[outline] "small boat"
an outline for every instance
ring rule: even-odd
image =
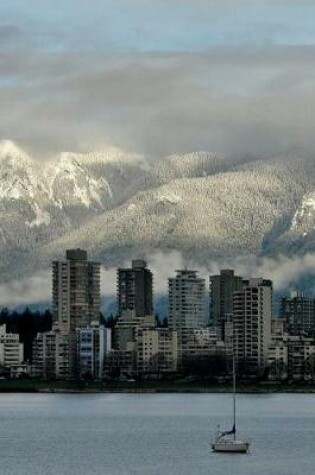
[[[212,450],[215,452],[238,453],[247,453],[250,446],[250,441],[237,440],[236,437],[231,438],[225,437],[233,431],[227,431],[225,432],[220,432],[217,436],[212,443]]]
[[[250,446],[250,441],[238,440],[236,437],[236,379],[235,368],[234,353],[233,355],[233,418],[233,426],[231,430],[221,431],[219,425],[215,435],[214,439],[211,444],[212,451],[216,452],[235,453],[247,453]]]

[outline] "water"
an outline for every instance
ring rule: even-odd
[[[238,424],[242,434],[253,439],[251,454],[246,455],[234,454],[215,454],[210,451],[210,431],[215,430],[218,423],[229,425],[231,408],[231,396],[215,394],[172,394],[158,395],[98,394],[92,395],[0,394],[0,475],[162,475],[284,475],[313,474],[315,465],[315,395],[239,395],[238,400]]]

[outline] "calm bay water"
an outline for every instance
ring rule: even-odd
[[[286,475],[313,475],[315,466],[315,395],[239,395],[238,400],[238,423],[241,433],[253,439],[251,454],[246,455],[213,454],[210,450],[210,434],[218,423],[229,425],[231,406],[231,396],[215,394],[170,394],[160,395],[98,394],[92,395],[0,394],[0,475],[7,475],[102,475],[204,475]]]

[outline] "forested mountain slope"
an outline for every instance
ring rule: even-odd
[[[313,160],[287,156],[259,160],[254,157],[226,157],[206,152],[175,155],[151,162],[139,156],[126,154],[115,149],[102,153],[78,154],[66,153],[49,162],[34,161],[11,142],[5,141],[0,144],[0,220],[1,279],[6,280],[49,267],[51,260],[63,255],[66,247],[85,247],[95,259],[114,266],[134,257],[146,257],[154,251],[178,250],[189,263],[204,264],[210,260],[248,255],[302,252],[313,248],[315,217],[315,168]]]

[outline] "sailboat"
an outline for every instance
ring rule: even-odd
[[[217,431],[212,442],[211,447],[214,452],[239,453],[247,453],[250,446],[250,442],[248,441],[240,440],[236,438],[236,377],[235,366],[234,351],[233,353],[233,412],[233,426],[231,430],[221,431],[219,425]]]

